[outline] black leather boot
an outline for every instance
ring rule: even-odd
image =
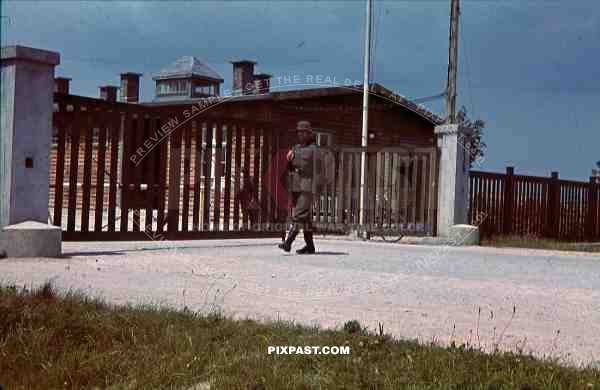
[[[299,232],[299,230],[296,225],[293,225],[291,229],[288,234],[287,239],[283,243],[278,245],[278,247],[286,252],[290,252],[292,244]]]
[[[302,248],[298,250],[297,251],[298,254],[314,254],[315,250],[313,238],[313,233],[310,231],[305,231],[304,234],[304,238],[306,245]]]

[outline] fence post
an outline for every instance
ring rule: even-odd
[[[552,172],[548,185],[548,216],[546,229],[550,238],[558,238],[560,233],[560,216],[561,212],[560,208],[561,204],[560,197],[560,191],[559,172]]]
[[[506,167],[506,171],[504,191],[503,198],[503,235],[510,235],[513,231],[513,220],[514,198],[514,167]]]
[[[52,139],[53,94],[54,86],[54,68],[59,62],[59,53],[16,45],[1,48],[1,73],[2,77],[0,135],[0,229],[0,251],[15,257],[54,257],[60,254],[61,231],[59,227],[48,225],[49,207],[49,185],[50,154]]]
[[[464,145],[469,145],[472,129],[454,124],[443,124],[435,127],[434,132],[438,137],[439,162],[437,175],[438,179],[437,208],[437,234],[442,237],[451,237],[453,225],[467,223],[468,217],[468,201],[469,161],[468,154]]]
[[[598,188],[598,182],[596,177],[591,176],[590,178],[588,190],[587,215],[586,234],[586,238],[588,241],[592,241],[595,239],[596,231],[596,226],[600,221],[596,221],[598,204],[599,199],[597,198]]]

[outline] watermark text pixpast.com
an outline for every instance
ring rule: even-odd
[[[286,355],[297,354],[308,354],[319,355],[321,354],[326,355],[330,354],[335,355],[350,355],[350,347],[348,346],[280,346],[269,346],[267,350],[268,354]]]

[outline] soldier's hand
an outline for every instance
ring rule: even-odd
[[[286,158],[288,162],[292,161],[294,157],[294,153],[293,149],[291,149],[287,152],[286,157]]]

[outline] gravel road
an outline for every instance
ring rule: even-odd
[[[256,239],[252,240],[228,240],[161,242],[63,243],[64,259],[0,259],[0,282],[31,286],[51,280],[62,289],[76,289],[118,304],[131,303],[154,303],[200,310],[220,310],[236,318],[279,319],[330,327],[341,326],[345,321],[356,319],[373,331],[382,322],[385,331],[399,337],[446,344],[452,342],[473,344],[489,351],[497,346],[504,350],[522,350],[540,356],[558,357],[566,364],[600,364],[600,255],[546,251],[471,247],[451,248],[337,240],[317,240],[318,254],[310,256],[284,254],[276,248],[277,240]]]

